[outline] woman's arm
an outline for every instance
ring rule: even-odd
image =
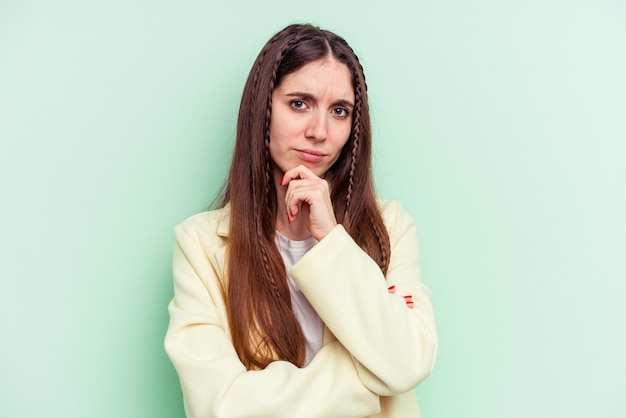
[[[386,280],[377,264],[358,246],[341,226],[336,227],[297,263],[289,272],[327,326],[354,357],[361,380],[369,389],[382,396],[394,395],[411,390],[430,374],[434,366],[437,349],[437,337],[429,290],[420,282],[417,236],[414,222],[398,202],[390,201],[381,209],[391,240],[391,258]],[[413,306],[408,307],[403,296],[412,296]],[[391,295],[387,289],[395,285],[395,293]]]
[[[354,363],[348,351],[337,341],[324,346],[307,368],[299,368],[288,362],[276,361],[261,371],[247,371],[239,359],[226,333],[226,320],[223,316],[224,297],[218,274],[220,268],[210,261],[214,254],[206,254],[212,239],[217,243],[217,238],[197,230],[188,231],[178,226],[173,262],[175,295],[169,307],[170,322],[165,341],[166,350],[178,373],[183,392],[187,417],[250,417],[254,416],[289,417],[361,417],[377,413],[380,409],[379,397],[366,388],[360,380]]]

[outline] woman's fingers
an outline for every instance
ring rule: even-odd
[[[288,185],[291,180],[300,179],[319,179],[320,177],[318,176],[305,166],[303,165],[299,165],[285,172],[281,181],[280,185]]]
[[[285,201],[289,214],[294,217],[299,213],[301,207],[304,207],[303,202],[310,207],[318,205],[327,205],[331,207],[329,186],[325,180],[320,179],[310,180],[298,179],[290,181],[285,197]]]
[[[281,185],[287,187],[285,199],[288,221],[293,222],[298,216],[302,216],[305,225],[314,237],[319,240],[323,238],[332,228],[337,225],[330,197],[330,189],[328,183],[313,173],[306,167],[301,165],[287,171],[284,175],[281,181]]]
[[[330,197],[329,187],[326,181],[322,179],[300,179],[290,181],[285,199],[285,203],[287,208],[289,221],[292,222],[298,217],[302,217],[302,221],[309,231],[317,240],[321,240],[332,229],[337,225]]]
[[[295,187],[290,187],[289,186],[293,180],[301,180],[305,179],[312,180],[321,179],[311,171],[305,165],[299,165],[285,172],[279,185],[288,187],[285,199],[288,219],[291,223],[295,218],[295,216],[299,213],[301,204],[305,200],[298,200],[299,197],[303,197],[302,192],[302,187],[305,185],[301,182],[297,182]],[[294,196],[294,190],[296,186],[300,188],[300,192],[299,196]]]
[[[414,303],[412,299],[412,295],[407,295],[403,297],[407,306],[411,309],[413,309],[414,305]],[[394,294],[396,290],[395,285],[388,287],[388,291],[390,294]]]

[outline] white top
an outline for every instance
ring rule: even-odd
[[[304,366],[308,365],[315,355],[321,349],[323,342],[323,322],[293,279],[288,276],[288,283],[291,295],[291,299],[292,309],[302,329],[305,340],[306,354]],[[276,231],[276,238],[280,253],[283,259],[287,272],[312,248],[316,245],[318,241],[312,237],[302,241],[296,241],[288,238]]]

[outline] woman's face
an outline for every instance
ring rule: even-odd
[[[270,125],[270,155],[281,174],[298,165],[304,165],[321,178],[338,158],[351,133],[352,120],[355,98],[352,83],[352,75],[347,66],[332,58],[312,62],[287,75],[273,91]]]

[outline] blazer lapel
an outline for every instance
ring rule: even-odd
[[[220,246],[214,253],[214,264],[218,272],[218,276],[224,289],[226,289],[226,280],[225,276],[226,270],[225,266],[226,258],[226,251],[228,246],[227,242],[230,230],[230,206],[228,203],[223,209],[223,214],[217,226],[217,233],[224,245]]]

